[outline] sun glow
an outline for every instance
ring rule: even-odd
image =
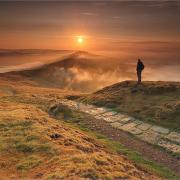
[[[75,35],[74,38],[74,48],[78,50],[87,50],[89,43],[89,39],[87,35]]]
[[[77,42],[80,44],[84,43],[84,37],[82,36],[78,36],[77,38]]]

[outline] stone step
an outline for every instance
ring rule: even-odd
[[[67,106],[72,109],[78,110],[85,113],[93,115],[97,120],[101,119],[109,123],[113,127],[127,132],[132,134],[138,138],[146,142],[157,145],[164,148],[169,151],[176,153],[180,153],[180,134],[176,132],[170,132],[170,130],[166,128],[145,123],[134,118],[123,114],[114,112],[107,108],[100,108],[92,105],[88,105],[68,100],[63,100],[61,103]]]
[[[152,127],[153,126],[147,123],[143,123],[143,121],[140,125],[139,124],[137,128],[141,130],[145,131]]]
[[[171,142],[164,140],[160,140],[158,143],[158,145],[168,150],[169,151],[177,153],[180,153],[180,146]]]
[[[151,129],[156,132],[164,134],[168,134],[169,132],[169,130],[165,128],[158,126],[152,126]]]
[[[166,137],[165,135],[164,139],[167,139],[178,144],[180,144],[180,133],[174,132],[169,133]]]
[[[138,137],[138,138],[142,140],[151,144],[157,144],[157,142],[164,136],[161,134],[156,132],[151,130],[151,129],[148,130],[143,132],[142,134],[136,136]]]
[[[109,116],[113,116],[117,114],[117,112],[106,112],[101,115],[105,117]]]

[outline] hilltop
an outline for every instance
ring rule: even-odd
[[[140,86],[134,81],[124,81],[104,88],[94,93],[84,96],[79,99],[84,102],[94,104],[98,106],[103,106],[112,108],[116,111],[125,113],[146,122],[149,122],[153,124],[159,125],[173,129],[179,131],[180,125],[179,118],[180,120],[180,82],[150,82],[152,81],[143,82]]]

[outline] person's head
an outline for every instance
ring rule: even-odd
[[[141,62],[140,58],[139,60],[138,58],[138,62]]]

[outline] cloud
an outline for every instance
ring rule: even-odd
[[[121,41],[119,40],[109,39],[109,43],[106,47],[106,50],[112,50],[117,51],[117,50],[121,51],[132,52],[144,53],[151,52],[159,54],[163,53],[164,54],[169,54],[170,56],[173,54],[179,56],[180,56],[180,51],[179,53],[180,45],[180,41],[175,42],[171,41],[131,41]]]
[[[58,22],[47,22],[49,21],[43,22],[37,22],[33,21],[35,22],[1,22],[0,24],[0,28],[1,30],[12,31],[20,30],[22,31],[27,30],[29,31],[34,30],[38,30],[42,31],[47,30],[58,30],[56,29],[60,30],[62,29],[62,25],[57,23]]]
[[[180,67],[179,59],[175,60],[171,55],[171,59],[167,59],[167,54],[162,53],[162,57],[157,55],[153,56],[146,52],[138,53],[140,52],[133,53],[133,56],[129,58],[129,52],[127,48],[126,53],[128,54],[123,54],[123,56],[118,55],[116,58],[112,58],[105,56],[99,56],[89,53],[84,53],[83,56],[76,53],[78,55],[69,54],[63,58],[62,55],[61,60],[53,64],[41,67],[44,62],[44,58],[42,61],[37,61],[33,63],[26,63],[21,65],[4,67],[5,68],[0,68],[1,73],[14,70],[32,69],[32,68],[36,67],[31,73],[33,77],[42,81],[57,87],[70,90],[74,90],[84,92],[91,92],[95,91],[104,87],[127,79],[132,80],[136,80],[136,70],[137,56],[141,57],[145,65],[145,69],[143,72],[143,80],[179,81],[180,77],[179,71]],[[129,44],[127,42],[123,44]],[[151,42],[152,44],[155,42]],[[39,67],[37,70],[37,66]]]
[[[97,16],[99,14],[92,12],[84,12],[80,14],[82,14],[88,16]]]
[[[18,71],[30,69],[37,67],[39,67],[43,65],[43,63],[41,62],[33,62],[31,63],[27,63],[19,65],[14,66],[0,67],[0,73],[3,73],[13,71]]]
[[[101,1],[103,2],[100,1],[98,2],[93,2],[91,3],[95,6],[107,6],[108,5],[108,1],[105,2]]]
[[[122,19],[122,17],[118,16],[114,16],[111,18],[116,19]]]
[[[51,76],[51,81],[55,83],[54,84],[58,83],[58,86],[70,90],[75,90],[83,92],[91,92],[99,89],[114,83],[125,80],[126,79],[130,79],[134,76],[126,74],[121,71],[123,70],[117,69],[110,69],[107,71],[103,70],[99,71],[94,71],[90,68],[84,68],[86,69],[76,66],[75,67],[65,68],[64,67],[56,68]]]

